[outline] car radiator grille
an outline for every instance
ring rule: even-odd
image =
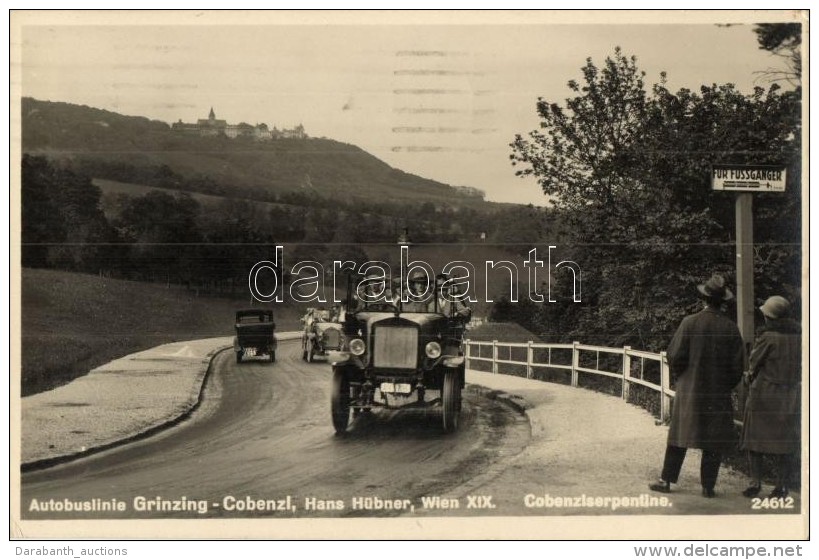
[[[324,331],[322,335],[322,341],[325,348],[331,349],[335,349],[339,348],[340,344],[340,334],[339,330],[335,329],[329,329]]]
[[[408,368],[415,369],[417,364],[418,342],[418,329],[410,327],[380,327],[374,329],[373,365],[377,368]]]

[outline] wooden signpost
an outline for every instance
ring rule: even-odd
[[[713,165],[712,176],[712,189],[737,192],[736,201],[736,257],[737,279],[737,321],[740,332],[747,347],[753,343],[754,335],[753,219],[753,192],[784,192],[786,181],[786,166],[750,165],[721,165]]]

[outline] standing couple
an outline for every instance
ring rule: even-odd
[[[741,336],[735,323],[723,313],[722,305],[734,298],[722,277],[715,275],[705,283],[698,286],[699,296],[704,302],[704,310],[683,319],[668,348],[667,355],[672,376],[676,381],[676,391],[662,472],[658,481],[649,485],[650,490],[667,493],[671,491],[671,483],[677,483],[688,447],[702,449],[700,472],[703,497],[714,497],[718,473],[723,454],[732,450],[736,443],[733,419],[732,390],[743,377],[745,355]],[[798,325],[789,318],[791,304],[782,296],[772,296],[760,308],[767,322],[751,353],[749,370],[744,378],[750,387],[744,415],[741,447],[749,452],[751,484],[742,494],[749,498],[761,492],[761,470],[763,453],[777,456],[778,481],[770,497],[787,496],[793,454],[799,450],[800,389],[801,375],[801,338]]]

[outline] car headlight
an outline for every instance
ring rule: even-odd
[[[435,341],[430,341],[425,347],[425,352],[428,357],[434,359],[441,355],[441,347],[439,343]]]
[[[351,353],[357,356],[363,355],[366,349],[366,343],[361,339],[356,338],[349,342],[349,349]]]

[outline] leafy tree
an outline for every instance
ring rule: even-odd
[[[265,213],[259,211],[252,203],[227,199],[211,211],[200,215],[199,228],[203,233],[203,244],[193,253],[198,256],[200,277],[197,282],[207,281],[219,291],[229,291],[234,294],[241,285],[246,290],[248,274],[254,264],[260,261],[270,259],[274,249],[271,239],[265,232],[263,217]]]
[[[21,187],[22,265],[28,267],[47,267],[49,263],[47,243],[60,243],[66,240],[66,225],[52,192],[59,183],[56,170],[42,157],[35,157],[24,154],[22,164]]]
[[[546,242],[554,244],[560,242],[556,225],[552,220],[553,210],[546,208],[539,208],[531,204],[524,206],[510,206],[499,211],[487,221],[492,225],[488,240],[492,243],[497,244],[514,253],[526,256],[536,243]]]
[[[505,322],[514,321],[522,323],[520,315],[506,296],[502,296],[492,307],[488,318],[492,322]]]
[[[89,178],[55,166],[43,157],[24,154],[21,169],[22,240],[23,244],[22,257],[23,266],[64,268],[72,270],[94,272],[110,268],[115,256],[115,250],[109,243],[116,241],[116,235],[100,209],[100,190],[91,183]]]
[[[713,163],[797,163],[798,155],[799,99],[775,85],[744,96],[731,85],[702,86],[698,93],[683,89],[674,94],[665,87],[665,76],[652,88],[647,90],[635,57],[626,57],[618,47],[600,68],[587,58],[581,82],[570,81],[568,86],[573,95],[563,105],[539,99],[536,106],[542,127],[525,137],[518,135],[512,144],[512,164],[525,166],[517,175],[534,176],[553,202],[555,216],[567,232],[567,257],[581,264],[583,271],[583,303],[568,307],[547,305],[545,321],[559,321],[568,327],[563,336],[615,345],[631,344],[645,348],[663,348],[681,315],[692,310],[694,285],[717,270],[731,277],[734,266],[733,197],[711,190],[710,170]],[[799,269],[799,167],[791,169],[787,196],[759,196],[759,210],[770,218],[756,237],[762,246],[776,239],[776,256],[759,277],[796,288],[800,278],[789,273]]]
[[[624,174],[628,168],[633,152],[630,148],[638,138],[645,120],[646,96],[643,81],[644,73],[638,70],[635,57],[625,58],[618,47],[613,58],[607,58],[603,68],[597,68],[589,57],[582,69],[584,85],[572,80],[567,84],[575,96],[566,100],[566,108],[539,97],[536,108],[541,121],[541,130],[531,132],[529,141],[518,135],[513,144],[512,164],[525,163],[530,166],[517,173],[522,176],[535,175],[545,194],[553,196],[556,208],[570,208],[585,205],[589,199],[609,203],[632,184]]]
[[[197,275],[197,262],[196,247],[203,240],[197,221],[201,206],[187,194],[174,196],[161,191],[152,191],[142,196],[133,198],[126,205],[115,223],[124,239],[134,244],[133,255],[133,262],[136,268],[135,277],[157,281],[188,281]]]
[[[785,60],[788,67],[786,71],[771,69],[762,72],[770,81],[785,80],[797,87],[801,87],[802,63],[801,59],[802,29],[801,23],[775,23],[771,24],[759,24],[754,27],[760,49],[766,50]]]
[[[332,239],[337,226],[338,214],[330,210],[326,210],[319,208],[308,208],[304,221],[305,234],[304,241],[309,242],[326,242]]]

